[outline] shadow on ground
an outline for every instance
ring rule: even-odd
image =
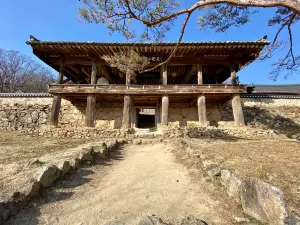
[[[264,108],[252,107],[245,107],[244,113],[246,120],[247,125],[249,125],[255,127],[261,127],[266,129],[270,129],[274,130],[275,133],[284,135],[288,137],[289,138],[295,138],[295,134],[300,136],[300,125],[293,120],[287,117],[283,114],[279,116],[278,112],[273,114],[268,110],[262,109]],[[294,112],[291,112],[296,114],[298,109],[295,107]]]
[[[24,225],[47,224],[55,224],[55,220],[54,222],[51,217],[51,223],[45,218],[39,218],[41,214],[40,207],[43,205],[61,201],[68,199],[73,196],[74,192],[67,190],[89,183],[91,180],[90,176],[98,172],[98,170],[101,170],[101,167],[95,168],[90,166],[110,166],[113,164],[113,161],[120,160],[124,160],[123,149],[123,145],[119,144],[111,153],[110,151],[107,159],[105,159],[97,156],[95,161],[89,165],[87,164],[83,165],[78,169],[68,174],[54,182],[54,183],[50,188],[40,191],[40,195],[34,199],[25,207],[20,210],[17,215],[14,216],[4,223],[6,225]]]

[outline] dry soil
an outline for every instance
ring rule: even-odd
[[[232,207],[228,198],[224,196],[220,190],[214,188],[212,184],[202,177],[201,172],[193,171],[193,168],[188,168],[177,162],[171,146],[164,143],[159,143],[151,145],[128,145],[107,164],[84,168],[66,178],[66,180],[58,182],[55,187],[44,193],[44,197],[37,200],[27,209],[21,211],[16,217],[11,219],[7,224],[71,224],[101,224],[114,219],[118,219],[128,224],[137,224],[142,215],[155,215],[173,224],[178,224],[184,216],[193,215],[205,221],[209,224],[233,224],[233,216],[241,216],[239,208]]]

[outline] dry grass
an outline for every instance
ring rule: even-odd
[[[194,143],[198,149],[202,151],[202,157],[219,163],[224,166],[233,170],[241,177],[251,176],[259,178],[283,190],[289,206],[295,208],[299,208],[300,204],[300,143],[298,142],[287,140],[272,140],[268,139],[266,140],[242,140],[233,142],[219,141],[210,142],[194,141]]]
[[[52,138],[36,137],[28,137],[21,135],[17,132],[1,132],[0,136],[0,198],[14,191],[19,190],[26,185],[33,175],[38,169],[38,167],[29,166],[28,163],[32,160],[36,158],[40,157],[46,154],[51,154],[56,155],[65,149],[70,148],[77,146],[86,142],[85,140],[65,139]]]

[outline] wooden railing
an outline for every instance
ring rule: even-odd
[[[112,85],[104,85],[94,84],[96,85],[88,84],[50,84],[49,87],[49,92],[55,94],[72,93],[85,94],[83,93],[98,94],[107,94],[111,93],[116,94],[172,94],[205,93],[246,93],[246,85],[234,85],[218,84],[196,85],[134,85],[118,85],[120,84]]]

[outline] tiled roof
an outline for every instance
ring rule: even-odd
[[[242,94],[241,97],[244,98],[262,98],[279,99],[300,99],[300,95],[292,95],[288,94],[290,95],[278,94]]]
[[[109,42],[79,42],[49,41],[40,41],[34,40],[26,42],[28,44],[36,51],[45,55],[55,56],[62,55],[75,56],[98,55],[110,55],[119,52],[128,51],[130,48],[142,53],[161,53],[170,54],[173,50],[177,43],[175,42]],[[253,60],[253,56],[257,56],[261,51],[269,42],[263,39],[263,40],[248,42],[235,41],[215,42],[183,42],[178,46],[177,54],[181,56],[193,56],[197,57],[203,55],[225,55],[227,56],[232,55],[238,57],[244,56],[249,57]]]
[[[253,85],[254,87],[254,89],[252,93],[262,93],[279,94],[291,94],[300,95],[300,84],[294,84],[290,85]]]
[[[173,46],[177,44],[177,42],[99,42],[79,41],[27,41],[26,43],[30,45],[37,45],[41,44],[46,45],[90,45],[109,46]],[[253,44],[255,45],[259,44],[264,45],[271,43],[270,42],[264,39],[260,40],[254,41],[210,41],[188,42],[181,42],[180,45],[183,46],[190,46],[211,45],[226,45],[235,44],[239,45],[244,44],[249,45]]]
[[[54,96],[48,93],[0,93],[0,97],[2,98],[6,98],[21,97],[33,98],[42,97],[52,97]]]

